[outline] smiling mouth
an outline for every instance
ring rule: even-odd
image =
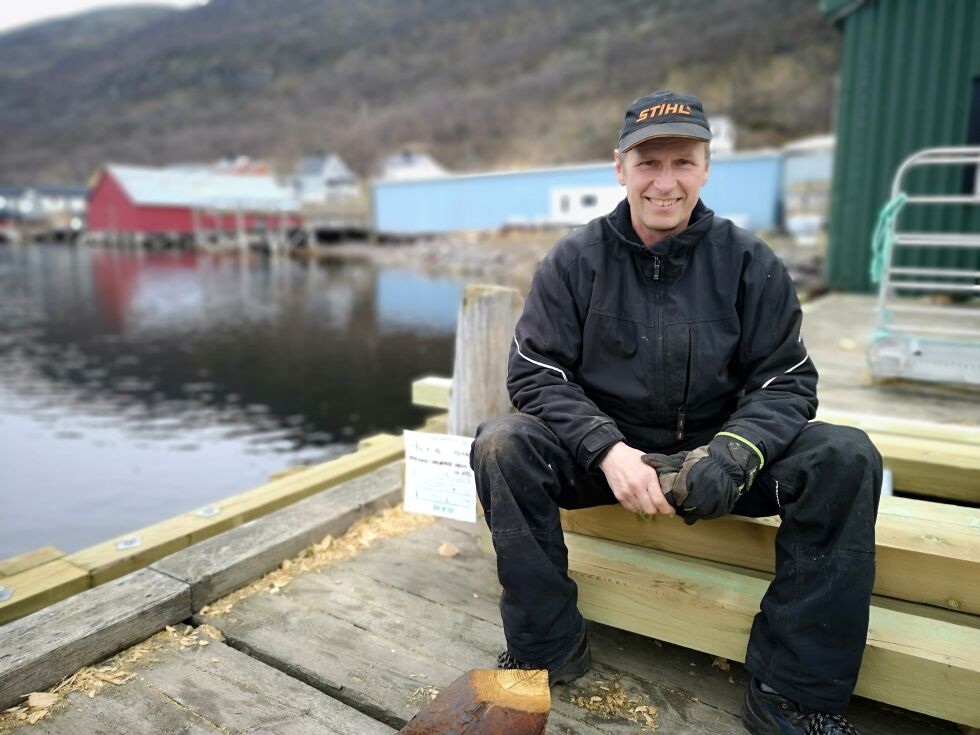
[[[681,198],[662,199],[652,198],[647,197],[647,201],[651,203],[655,206],[659,208],[668,208],[672,206],[681,200]]]

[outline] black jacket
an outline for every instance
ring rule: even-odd
[[[635,239],[626,199],[610,215],[596,219],[559,241],[540,266],[516,329],[509,359],[508,390],[518,410],[544,420],[583,467],[590,470],[619,439],[643,451],[671,452],[704,444],[722,429],[745,438],[760,450],[766,464],[776,459],[815,413],[817,373],[800,338],[801,311],[793,284],[781,262],[762,241],[714,213],[699,200],[686,230],[656,246],[665,253],[657,256]]]

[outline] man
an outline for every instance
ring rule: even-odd
[[[497,662],[502,668],[548,668],[552,685],[566,683],[586,673],[591,661],[585,623],[577,608],[577,589],[569,575],[558,509],[619,503],[632,512],[682,514],[688,522],[731,514],[782,517],[776,540],[776,574],[752,627],[745,666],[753,676],[742,719],[752,733],[853,733],[843,716],[855,684],[866,639],[874,566],[874,530],[881,476],[881,458],[862,431],[807,421],[815,416],[817,373],[800,337],[801,312],[793,284],[776,256],[752,234],[715,215],[698,197],[708,179],[710,130],[698,98],[661,91],[636,100],[628,109],[614,156],[616,172],[627,198],[612,212],[563,237],[541,264],[518,324],[510,354],[508,389],[520,413],[481,425],[470,458],[495,547],[502,592],[500,607],[508,648]]]

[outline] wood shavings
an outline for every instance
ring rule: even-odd
[[[439,689],[431,686],[424,685],[417,688],[409,695],[408,702],[406,706],[410,708],[419,708],[423,705],[432,701],[439,695]]]
[[[711,666],[719,669],[725,672],[729,672],[731,669],[731,665],[729,661],[725,658],[716,656],[712,662]]]
[[[455,545],[448,541],[443,541],[438,549],[438,553],[440,556],[449,558],[454,557],[459,554],[459,549]]]
[[[628,696],[622,684],[618,681],[608,682],[597,680],[592,689],[584,695],[569,697],[570,702],[604,719],[621,719],[638,724],[641,732],[654,732],[657,728],[656,719],[659,709],[647,701],[644,694],[641,699],[635,699]]]
[[[359,520],[343,535],[336,538],[328,535],[319,543],[309,547],[294,558],[286,560],[276,569],[248,585],[200,609],[202,615],[220,617],[229,613],[240,601],[261,593],[278,594],[296,577],[311,571],[317,571],[352,557],[369,548],[377,541],[386,538],[400,536],[435,523],[435,517],[409,513],[399,507],[387,509],[378,514]]]

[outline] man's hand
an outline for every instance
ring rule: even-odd
[[[672,500],[687,523],[693,523],[698,519],[716,518],[730,513],[743,492],[750,487],[761,464],[758,456],[743,443],[734,439],[729,435],[719,434],[707,445],[688,452],[681,452],[674,455],[651,453],[642,455],[643,461],[657,470],[665,493],[669,493]]]
[[[659,513],[673,515],[675,510],[665,498],[661,489],[656,470],[642,462],[643,452],[628,446],[623,442],[618,442],[607,453],[599,465],[607,480],[617,500],[628,510],[635,513],[643,512],[652,515]]]

